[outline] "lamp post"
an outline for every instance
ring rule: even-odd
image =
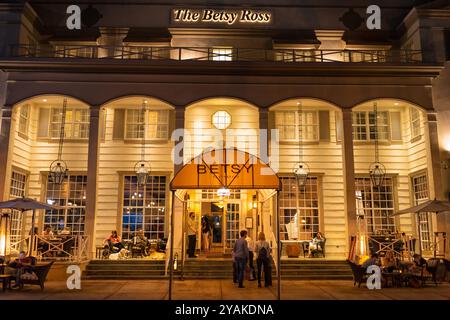
[[[298,131],[299,147],[298,154],[298,163],[294,166],[293,171],[297,179],[298,188],[302,188],[306,186],[307,180],[310,172],[309,167],[303,160],[302,144],[303,132],[302,118],[303,118],[302,110],[302,106],[301,102],[297,102],[298,112],[297,111],[298,117],[298,124],[299,128]]]
[[[10,252],[10,238],[11,218],[10,213],[2,213],[0,217],[0,257],[3,257],[6,262],[8,256],[9,258]]]

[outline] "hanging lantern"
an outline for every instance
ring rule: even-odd
[[[67,166],[65,162],[61,160],[55,160],[50,166],[49,173],[50,181],[55,184],[62,184],[67,176],[67,172],[68,172]]]
[[[295,165],[294,170],[293,170],[295,175],[297,179],[297,182],[299,187],[303,187],[306,186],[308,175],[309,177],[309,171],[310,173],[309,167],[307,164],[302,162]]]
[[[57,160],[53,161],[50,166],[49,171],[49,177],[51,182],[55,184],[62,184],[67,175],[68,170],[67,165],[62,159],[62,153],[65,135],[65,127],[67,108],[67,99],[64,97],[61,118],[60,135],[58,149],[58,155]]]
[[[383,183],[385,176],[385,171],[386,173],[385,167],[383,164],[376,162],[377,163],[372,163],[369,168],[369,172],[370,178],[374,187],[379,187],[383,185]]]
[[[11,222],[11,218],[9,213],[5,213],[0,216],[0,257],[4,258],[9,256],[10,254],[10,234]]]
[[[140,161],[135,164],[135,171],[137,178],[138,185],[142,186],[146,184],[148,180],[150,169],[150,165],[145,161]]]

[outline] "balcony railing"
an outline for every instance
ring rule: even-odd
[[[53,47],[43,46],[16,45],[10,48],[9,57],[36,58],[114,59],[133,60],[165,60],[188,61],[206,61],[225,62],[229,61],[248,62],[267,62],[300,63],[334,62],[347,63],[411,63],[415,64],[422,63],[423,52],[418,50],[308,50],[286,49],[253,49],[235,48],[226,50],[214,48],[186,47],[119,46],[115,47],[105,46],[59,46]]]

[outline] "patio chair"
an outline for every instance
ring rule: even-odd
[[[361,283],[368,278],[367,277],[367,276],[365,268],[349,260],[347,260],[351,268],[353,276],[354,283],[354,287],[358,282],[358,287],[360,287]]]
[[[450,283],[450,261],[446,259],[443,259],[443,262],[446,269],[446,273],[447,279]]]
[[[44,284],[51,267],[53,265],[54,261],[53,261],[45,265],[37,266],[26,267],[37,276],[37,279],[31,279],[23,278],[22,279],[23,275],[21,276],[20,283],[19,284],[21,289],[23,288],[24,284],[35,285],[39,285],[42,291],[44,290]]]

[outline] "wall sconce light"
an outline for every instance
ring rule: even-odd
[[[450,158],[442,161],[441,160],[441,165],[442,169],[447,170],[450,168]]]
[[[252,207],[253,209],[257,209],[258,207],[257,199],[257,195],[253,195],[252,198]]]

